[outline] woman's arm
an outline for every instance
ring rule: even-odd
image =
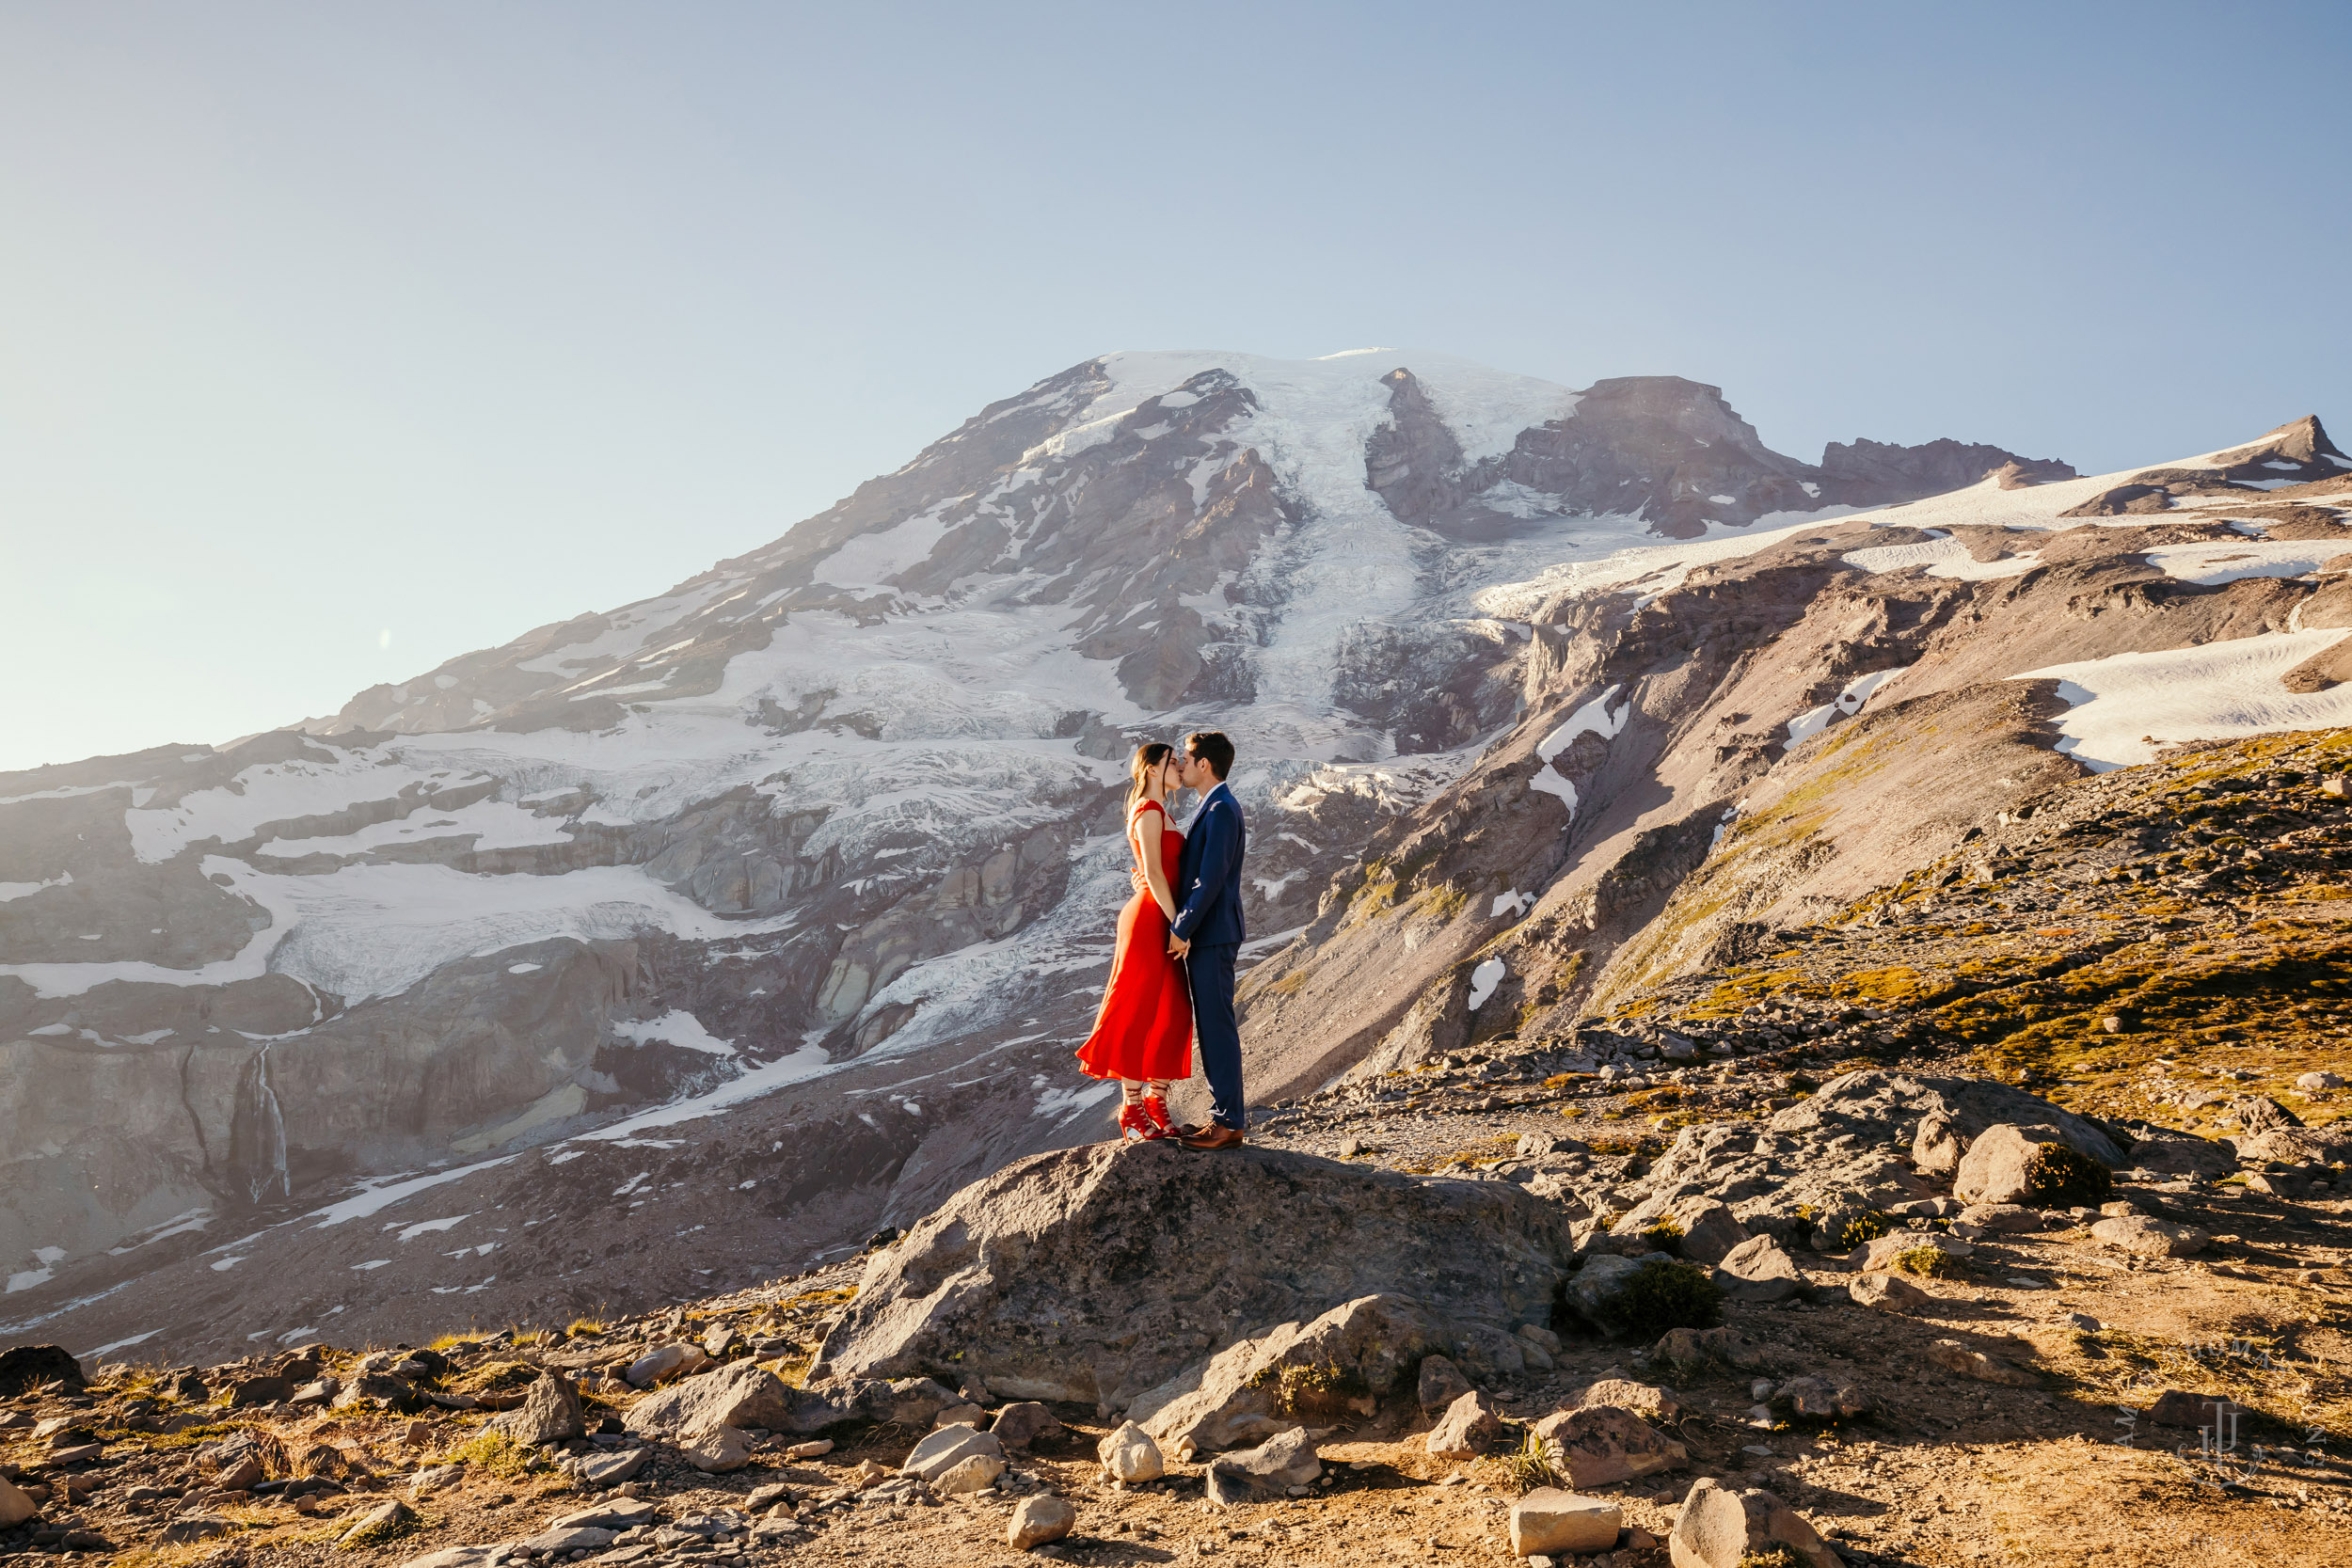
[[[1177,912],[1166,868],[1163,864],[1165,836],[1163,831],[1144,829],[1138,846],[1143,873],[1148,884],[1148,890],[1167,918],[1172,922]]]

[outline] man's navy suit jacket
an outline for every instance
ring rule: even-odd
[[[1205,795],[1202,806],[1188,828],[1179,862],[1176,893],[1180,905],[1172,928],[1175,935],[1197,946],[1237,946],[1246,941],[1241,882],[1246,843],[1246,829],[1241,809],[1222,782]]]

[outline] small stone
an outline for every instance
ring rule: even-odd
[[[403,1502],[396,1498],[386,1500],[355,1516],[338,1538],[340,1547],[362,1544],[415,1520],[416,1514]],[[604,1541],[609,1544],[611,1533],[605,1532]]]
[[[1975,1249],[1972,1243],[1963,1239],[1932,1231],[1900,1231],[1875,1239],[1867,1243],[1862,1266],[1867,1272],[1880,1272],[1892,1268],[1897,1259],[1908,1252],[1924,1247],[1939,1251],[1954,1259],[1963,1259],[1973,1256]]]
[[[1982,1232],[1998,1234],[2036,1232],[2044,1228],[2046,1222],[2040,1212],[2017,1204],[1982,1204],[1964,1208],[1958,1217],[1959,1222],[1970,1226]]]
[[[654,1450],[649,1446],[611,1453],[585,1454],[564,1462],[564,1467],[579,1479],[580,1485],[593,1490],[620,1485],[631,1480],[650,1462]]]
[[[1615,1545],[1623,1513],[1617,1503],[1603,1497],[1584,1496],[1558,1488],[1543,1487],[1520,1497],[1511,1507],[1508,1521],[1511,1550],[1518,1557],[1602,1551]]]
[[[409,1481],[408,1490],[411,1497],[421,1498],[456,1482],[463,1478],[464,1465],[453,1464],[427,1467],[417,1472]]]
[[[926,1481],[935,1481],[967,1457],[984,1455],[997,1460],[999,1472],[1002,1467],[1002,1445],[994,1435],[965,1425],[935,1430],[915,1445],[900,1466],[899,1473]]]
[[[2104,1325],[2094,1317],[2079,1312],[2070,1312],[2062,1315],[2058,1321],[2060,1326],[2081,1333],[2098,1333]]]
[[[1755,1304],[1784,1300],[1810,1291],[1811,1283],[1786,1250],[1770,1235],[1758,1235],[1738,1244],[1724,1256],[1713,1277],[1729,1299]]]
[[[1681,1408],[1677,1396],[1670,1389],[1620,1378],[1602,1378],[1592,1383],[1573,1397],[1570,1407],[1609,1406],[1630,1411],[1649,1420],[1671,1426],[1679,1417]]]
[[[690,1359],[699,1362],[700,1354],[692,1346],[672,1343],[660,1346],[632,1362],[624,1374],[625,1380],[635,1387],[644,1388],[673,1373],[687,1370]]]
[[[1840,1560],[1813,1528],[1772,1493],[1759,1489],[1733,1493],[1709,1477],[1695,1481],[1682,1506],[1668,1543],[1674,1568],[1736,1568],[1744,1559],[1769,1559],[1782,1551],[1807,1568],[1840,1568]]]
[[[769,1483],[755,1488],[746,1496],[743,1507],[750,1513],[764,1513],[781,1503],[789,1504],[790,1489],[783,1483]]]
[[[1338,1157],[1344,1159],[1355,1158],[1366,1152],[1366,1145],[1360,1138],[1349,1137],[1342,1140],[1338,1147]]]
[[[2296,1081],[2296,1087],[2307,1092],[2321,1092],[2344,1087],[2346,1080],[2342,1076],[2333,1072],[2315,1070],[2301,1074]]]
[[[1008,1449],[1025,1449],[1039,1441],[1060,1435],[1066,1430],[1043,1404],[1036,1402],[1018,1402],[1005,1405],[998,1413],[990,1429]]]
[[[706,1355],[713,1360],[723,1358],[741,1341],[741,1337],[733,1325],[724,1323],[711,1327],[703,1338],[701,1348]]]
[[[1013,1511],[1008,1526],[1007,1542],[1013,1549],[1025,1550],[1069,1536],[1074,1525],[1075,1512],[1070,1503],[1059,1497],[1044,1496],[1025,1498]]]
[[[953,1425],[968,1425],[977,1427],[987,1418],[988,1413],[979,1406],[968,1404],[954,1404],[942,1409],[932,1421],[933,1429]]]
[[[586,1432],[578,1388],[559,1371],[546,1370],[528,1386],[520,1408],[491,1418],[486,1427],[504,1433],[521,1445],[538,1447],[584,1435]]]
[[[1208,1465],[1205,1478],[1207,1497],[1214,1503],[1228,1507],[1284,1495],[1290,1486],[1310,1484],[1322,1474],[1322,1465],[1303,1427],[1292,1427],[1253,1448],[1226,1454]]]
[[[215,1484],[222,1491],[248,1491],[266,1475],[260,1460],[249,1453],[240,1453],[219,1472]]]
[[[2039,1381],[2035,1374],[2012,1364],[1971,1349],[1955,1340],[1942,1339],[1931,1343],[1924,1353],[1927,1360],[1936,1366],[1969,1380],[2012,1386],[2034,1386]]]
[[[818,1439],[789,1446],[784,1451],[786,1457],[797,1460],[812,1459],[823,1456],[833,1451],[835,1446],[833,1439]]]
[[[587,1526],[576,1526],[565,1528],[551,1528],[515,1543],[515,1548],[533,1554],[561,1556],[579,1550],[598,1551],[610,1545],[618,1532],[609,1528]]]
[[[39,1506],[11,1481],[4,1476],[0,1476],[0,1529],[8,1529],[39,1513]]]
[[[239,1528],[232,1520],[210,1515],[182,1515],[169,1521],[163,1527],[158,1539],[165,1544],[189,1544],[230,1533]]]
[[[1486,1393],[1474,1391],[1463,1394],[1447,1408],[1426,1438],[1426,1449],[1431,1456],[1442,1459],[1470,1459],[1489,1451],[1502,1430],[1502,1412]]]
[[[1904,1313],[1915,1311],[1934,1299],[1926,1291],[1897,1275],[1883,1274],[1867,1274],[1855,1277],[1848,1285],[1848,1295],[1856,1305],[1888,1311]]]
[[[1440,1354],[1423,1356],[1420,1364],[1416,1398],[1424,1414],[1435,1417],[1442,1413],[1463,1395],[1470,1391],[1471,1386],[1454,1361]]]
[[[993,1484],[1007,1468],[1005,1461],[998,1455],[976,1451],[967,1455],[936,1476],[931,1482],[934,1491],[944,1496],[958,1496],[979,1492]]]
[[[697,1469],[707,1473],[723,1473],[741,1468],[749,1463],[749,1451],[743,1433],[732,1426],[721,1425],[678,1434],[672,1439],[681,1457]]]
[[[2150,1424],[2179,1428],[2196,1428],[2208,1424],[2213,1418],[2212,1405],[2222,1402],[2214,1397],[2175,1389],[2162,1393],[2146,1413]]]
[[[1142,1428],[1129,1420],[1105,1436],[1098,1446],[1098,1457],[1106,1475],[1112,1480],[1131,1484],[1159,1479],[1165,1472],[1165,1460],[1156,1443]]]
[[[2199,1227],[2139,1215],[2102,1219],[2090,1226],[2090,1237],[2102,1244],[2138,1256],[2154,1257],[2186,1257],[2205,1249],[2212,1238]]]
[[[1533,1432],[1545,1445],[1554,1465],[1577,1489],[1598,1487],[1678,1466],[1688,1460],[1687,1449],[1650,1427],[1631,1411],[1611,1406],[1587,1406],[1574,1410],[1556,1412],[1534,1423]]]

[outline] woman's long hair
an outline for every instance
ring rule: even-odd
[[[1131,784],[1127,799],[1127,808],[1130,812],[1144,799],[1147,777],[1172,754],[1173,747],[1168,742],[1144,743],[1136,750],[1131,765]]]

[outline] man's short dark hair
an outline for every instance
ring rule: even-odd
[[[1184,746],[1188,754],[1208,764],[1221,784],[1230,776],[1235,754],[1234,746],[1221,731],[1193,732],[1185,737]]]

